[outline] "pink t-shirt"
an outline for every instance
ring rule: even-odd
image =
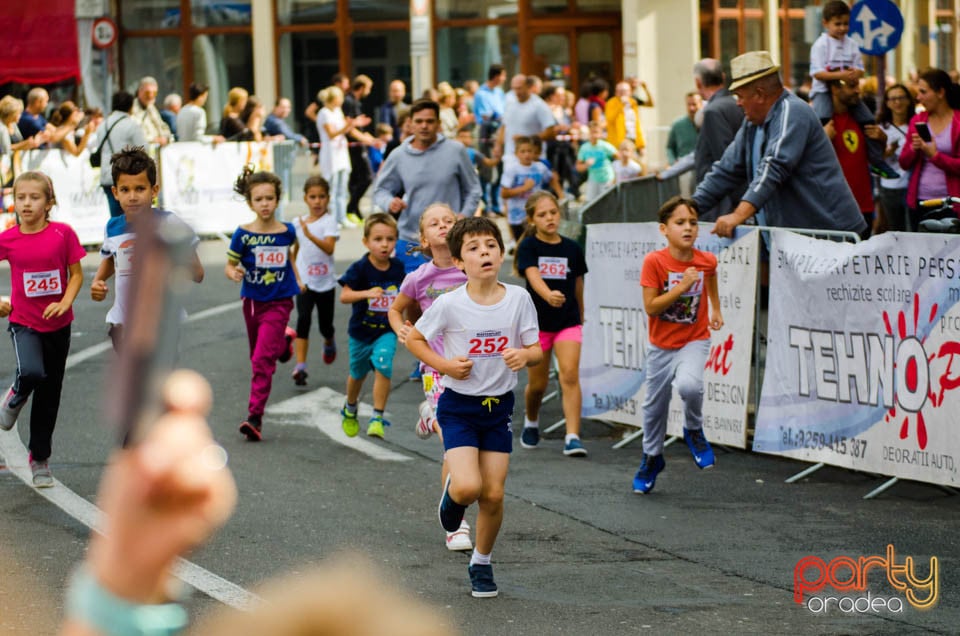
[[[456,289],[466,283],[466,276],[461,270],[454,266],[447,268],[439,268],[430,261],[422,265],[405,277],[399,291],[418,303],[422,312],[426,311],[439,296]],[[439,354],[443,354],[443,342],[442,335],[429,342],[432,349]]]
[[[0,234],[0,260],[8,260],[11,268],[11,295],[12,312],[8,320],[41,332],[48,333],[62,329],[73,321],[72,308],[57,318],[45,319],[42,314],[47,306],[63,299],[68,279],[68,266],[81,261],[85,253],[73,229],[67,224],[52,221],[42,231],[32,234],[23,234],[18,225]]]

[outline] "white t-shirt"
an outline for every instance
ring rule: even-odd
[[[474,363],[467,380],[457,380],[444,375],[443,386],[461,394],[475,396],[497,396],[512,390],[517,385],[517,373],[509,369],[502,359],[503,348],[520,348],[538,343],[539,335],[536,311],[529,293],[519,286],[502,283],[506,291],[504,298],[494,305],[479,305],[469,297],[466,285],[439,297],[417,322],[416,329],[429,341],[443,335],[445,355],[449,359],[467,355]]]
[[[895,145],[895,151],[888,157],[885,160],[892,170],[899,173],[899,177],[895,179],[881,178],[880,183],[881,186],[888,189],[908,189],[911,172],[900,167],[898,157],[906,142],[906,126],[899,128],[892,124],[882,124],[882,128],[888,137],[886,143],[888,147]]]
[[[833,71],[854,68],[860,70],[864,70],[862,58],[858,45],[852,38],[845,36],[840,41],[823,32],[811,47],[810,56],[810,75],[825,71]],[[826,83],[813,77],[810,95],[830,92]]]
[[[616,182],[618,183],[639,177],[642,171],[642,167],[639,163],[631,159],[625,166],[619,158],[613,163]]]
[[[334,172],[345,170],[350,171],[351,167],[346,134],[342,134],[332,138],[328,134],[325,128],[325,124],[329,124],[336,130],[343,129],[346,125],[346,120],[342,110],[338,107],[335,111],[325,107],[318,112],[316,123],[321,144],[319,155],[319,167],[322,175],[329,181]]]
[[[546,129],[557,124],[548,105],[538,95],[531,95],[525,102],[519,102],[515,97],[507,100],[503,119],[504,135],[504,156],[515,156],[514,135],[539,135]]]
[[[303,233],[303,222],[308,217],[298,217],[293,223],[297,235],[298,249],[296,264],[301,280],[311,290],[317,292],[325,292],[335,288],[337,279],[333,255],[327,253],[318,247]],[[339,228],[334,216],[329,212],[307,225],[313,236],[319,239],[324,239],[332,236],[339,240]]]
[[[623,101],[623,110],[626,138],[636,141],[637,139],[637,114],[628,98],[627,101]]]

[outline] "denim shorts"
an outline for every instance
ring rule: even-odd
[[[460,394],[447,387],[440,396],[437,409],[437,419],[440,426],[445,450],[460,447],[475,447],[482,451],[490,451],[508,453],[512,452],[513,437],[511,428],[514,403],[514,395],[512,391],[498,396],[473,396]]]

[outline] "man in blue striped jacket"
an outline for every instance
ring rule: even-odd
[[[803,228],[852,231],[863,235],[867,227],[824,130],[810,106],[784,88],[778,74],[779,66],[775,65],[767,51],[754,51],[734,58],[731,63],[732,79],[730,90],[737,98],[745,118],[734,140],[697,188],[693,196],[701,210],[709,210],[726,195],[745,182],[750,184],[733,211],[718,218],[714,230],[719,236],[730,237],[735,227],[755,216],[757,224],[789,228]]]

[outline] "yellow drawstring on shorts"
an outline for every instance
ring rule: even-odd
[[[494,404],[499,404],[500,399],[495,397],[487,397],[480,403],[483,405],[488,407],[489,412],[492,412],[492,408]]]

